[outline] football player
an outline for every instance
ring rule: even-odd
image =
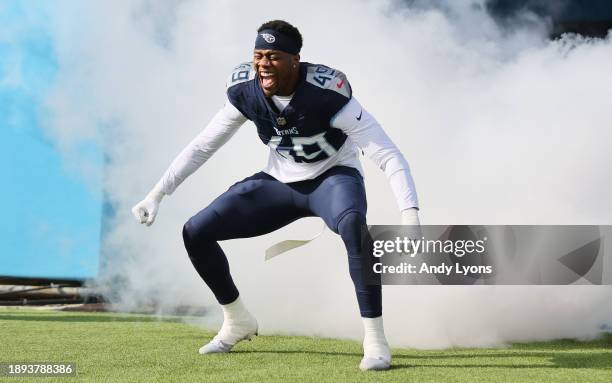
[[[184,243],[189,257],[197,272],[212,291],[224,311],[224,322],[218,334],[198,351],[202,354],[228,352],[238,342],[256,335],[258,328],[257,322],[247,309],[231,276],[227,259],[217,241],[257,236],[271,232],[303,217],[318,216],[343,240],[348,254],[349,272],[354,285],[364,328],[362,370],[384,370],[390,367],[391,353],[383,330],[381,285],[366,285],[362,272],[360,235],[362,226],[366,224],[366,199],[362,169],[358,158],[360,150],[385,172],[401,212],[403,224],[419,225],[417,196],[408,163],[371,114],[367,112],[353,96],[350,84],[342,72],[327,66],[299,61],[303,38],[297,28],[282,20],[275,20],[263,24],[258,30],[251,62],[241,64],[234,69],[228,80],[225,105],[212,119],[203,131],[181,152],[145,199],[133,207],[132,211],[140,223],[150,225],[154,222],[160,202],[165,195],[171,195],[181,182],[194,172],[248,120],[254,123],[261,141],[269,147],[269,160],[264,170],[236,183],[188,221],[183,228]]]

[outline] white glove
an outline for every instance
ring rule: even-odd
[[[152,225],[154,222],[158,211],[159,205],[161,201],[165,194],[160,188],[156,186],[142,201],[137,204],[132,208],[132,212],[135,217],[137,221],[148,226]]]
[[[402,218],[401,219],[402,225],[410,225],[410,227],[405,229],[407,234],[410,239],[419,239],[422,237],[422,233],[419,220],[418,213],[418,209],[414,208],[407,208],[409,209],[402,210],[401,213]]]
[[[414,208],[409,208],[407,209],[401,211],[402,220],[401,218],[402,225],[407,225],[420,226],[420,223],[418,215],[418,209]]]

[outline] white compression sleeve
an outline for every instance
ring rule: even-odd
[[[209,123],[181,152],[173,161],[158,183],[158,187],[167,195],[172,194],[176,189],[187,177],[193,173],[205,162],[223,145],[235,134],[238,129],[247,119],[227,100],[224,107],[212,119]]]
[[[346,134],[363,150],[364,154],[372,160],[386,175],[397,201],[399,209],[418,208],[418,200],[415,186],[408,163],[397,147],[391,140],[374,117],[365,110],[354,97],[353,97],[332,120],[332,126],[342,130]]]

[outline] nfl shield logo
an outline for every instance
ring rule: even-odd
[[[286,125],[286,119],[283,117],[277,117],[277,122],[278,126],[282,126]]]

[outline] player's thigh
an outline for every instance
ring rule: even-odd
[[[338,224],[343,217],[350,212],[356,212],[362,214],[365,219],[367,209],[367,205],[364,181],[357,169],[342,166],[340,167],[335,167],[324,173],[323,178],[320,183],[310,196],[309,201],[311,210],[318,216],[322,218],[330,229],[337,233],[338,231]]]
[[[267,174],[260,172],[233,185],[209,205],[190,219],[186,225],[190,226],[191,231],[195,231],[196,235],[203,236],[209,239],[220,240],[251,237],[268,233],[307,215],[305,211],[297,208],[293,202],[292,190],[282,183]]]

